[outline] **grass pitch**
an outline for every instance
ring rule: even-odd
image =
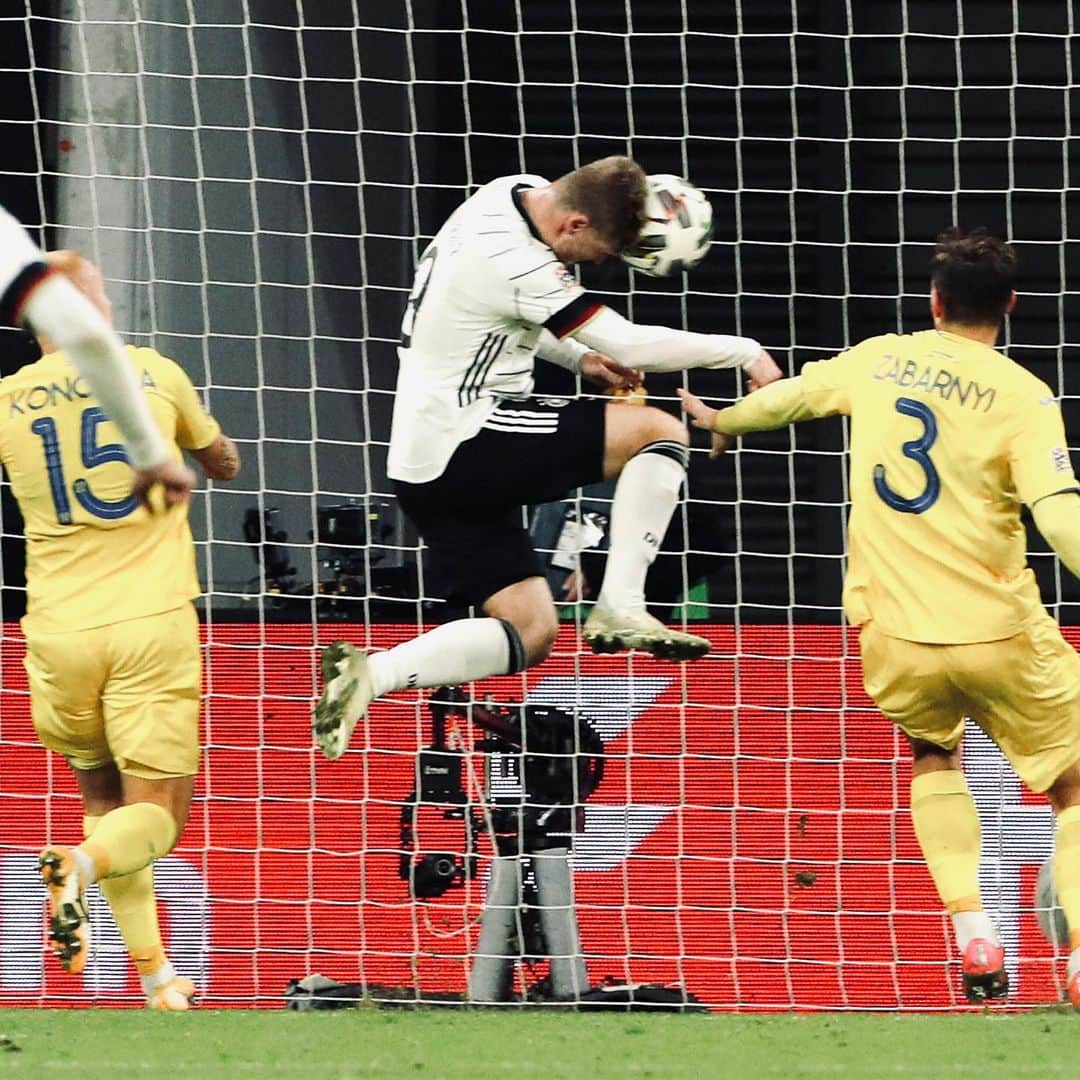
[[[432,1080],[571,1080],[621,1078],[766,1080],[773,1077],[948,1080],[952,1078],[1059,1077],[1080,1075],[1080,1015],[1054,1011],[1022,1014],[753,1016],[745,1015],[578,1014],[534,1012],[353,1010],[297,1014],[281,1011],[199,1011],[165,1016],[138,1011],[0,1009],[0,1075],[112,1080],[129,1077],[254,1078],[318,1077],[322,1080],[428,1077]]]

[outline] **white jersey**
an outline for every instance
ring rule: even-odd
[[[25,300],[36,285],[52,272],[43,259],[43,255],[20,223],[2,207],[0,207],[0,325],[16,325]]]
[[[521,190],[549,183],[539,176],[519,175],[497,179],[481,188],[451,215],[421,257],[404,317],[388,462],[389,477],[420,484],[440,477],[459,444],[477,434],[501,399],[527,397],[531,391],[538,339],[544,326],[561,339],[579,327],[604,306],[591,298],[535,231],[521,204]]]

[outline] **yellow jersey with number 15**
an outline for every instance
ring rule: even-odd
[[[0,457],[25,520],[27,599],[23,630],[28,635],[85,629],[172,610],[200,593],[186,505],[152,514],[130,497],[132,472],[117,432],[66,355],[55,352],[0,381]],[[181,460],[180,449],[202,449],[215,440],[221,428],[205,411],[191,382],[179,366],[151,349],[127,347],[126,353],[135,367],[155,420]]]
[[[777,382],[717,415],[717,427],[732,434],[840,412],[851,416],[849,550],[843,600],[849,619],[857,625],[871,620],[886,635],[924,643],[958,644],[1006,639],[1043,610],[1036,580],[1026,561],[1026,533],[1020,518],[1021,504],[1078,487],[1067,449],[1060,407],[1046,384],[992,347],[948,332],[932,330],[906,335],[890,334],[869,339],[830,360],[806,363],[797,381],[799,390]]]

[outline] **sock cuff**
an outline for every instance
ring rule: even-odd
[[[945,906],[948,914],[952,916],[963,913],[979,913],[983,912],[983,903],[980,895],[976,893],[945,902]]]
[[[515,626],[506,619],[498,619],[507,637],[509,649],[509,664],[507,674],[515,674],[524,670],[527,666],[526,650],[520,634]]]
[[[1075,826],[1080,824],[1080,805],[1074,805],[1067,808],[1058,815],[1056,819],[1056,827],[1058,832],[1070,826]]]
[[[689,446],[675,440],[659,440],[648,444],[638,450],[631,460],[647,454],[652,454],[671,459],[685,471],[689,462]]]
[[[911,802],[913,807],[918,802],[938,795],[963,795],[970,798],[970,792],[964,774],[958,770],[941,770],[921,774],[912,778],[911,787]]]

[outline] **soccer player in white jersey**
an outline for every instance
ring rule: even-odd
[[[188,499],[195,478],[191,470],[174,460],[153,419],[131,365],[116,334],[93,305],[63,274],[56,272],[16,219],[0,206],[0,325],[24,326],[32,332],[48,338],[69,355],[125,441],[134,474],[132,492],[142,504],[149,506],[149,490],[157,483],[164,487],[166,506]]]
[[[677,503],[687,464],[687,433],[678,419],[660,409],[587,399],[567,401],[531,398],[535,357],[569,368],[605,388],[634,388],[644,373],[704,367],[743,368],[753,389],[781,377],[776,364],[754,339],[635,325],[584,291],[565,264],[606,259],[636,241],[644,221],[647,185],[642,168],[627,157],[609,157],[575,170],[552,183],[535,175],[507,176],[484,186],[453,213],[423,254],[404,315],[388,467],[397,498],[428,544],[430,556],[454,599],[480,608],[486,617],[453,621],[391,649],[370,656],[341,641],[323,651],[324,689],[312,723],[317,743],[331,760],[343,754],[354,726],[375,697],[406,687],[435,687],[520,671],[544,661],[559,629],[553,600],[523,520],[522,506],[559,499],[578,487],[618,477],[612,510],[609,557],[602,587],[583,634],[595,652],[635,647],[672,660],[694,659],[709,651],[706,639],[672,630],[646,613],[643,582]]]

